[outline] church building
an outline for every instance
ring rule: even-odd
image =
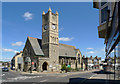
[[[42,39],[30,37],[28,36],[26,41],[25,46],[23,50],[24,69],[24,71],[29,71],[32,67],[32,70],[41,71],[58,71],[60,70],[62,65],[64,64],[68,65],[68,63],[71,67],[72,68],[81,68],[81,64],[82,56],[80,50],[75,48],[74,46],[63,44],[59,43],[59,35],[58,12],[56,11],[55,15],[50,8],[46,14],[43,10],[42,19]]]

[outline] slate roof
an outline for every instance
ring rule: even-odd
[[[39,55],[44,56],[43,52],[41,48],[42,40],[37,38],[29,37],[28,38],[34,51],[36,55]]]
[[[76,51],[77,49],[73,46],[59,43],[59,56],[66,57],[76,57]],[[42,40],[37,38],[29,37],[28,38],[33,49],[36,55],[40,55],[44,56],[44,54],[41,47],[42,47],[41,43],[42,45]]]
[[[75,49],[77,49],[75,47],[70,45],[62,44],[59,43],[59,56],[68,57],[76,57]]]

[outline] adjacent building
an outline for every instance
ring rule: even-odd
[[[83,55],[82,59],[81,68],[84,70],[88,70],[88,58]]]
[[[10,67],[11,63],[10,65],[10,62],[0,62],[2,65],[2,67]]]
[[[88,59],[88,70],[93,69],[100,69],[101,59],[102,58],[97,56],[95,57],[89,56],[91,57],[87,57]]]
[[[83,56],[82,59],[81,68],[84,70],[99,69],[101,69],[101,57],[95,56],[97,57],[91,57],[93,56],[87,57]]]
[[[23,57],[23,52],[21,51],[22,52],[17,52],[13,58],[12,58],[11,62],[11,66],[12,70],[14,67],[16,71],[23,71],[23,64],[24,66]]]
[[[89,70],[94,68],[94,64],[93,60],[94,60],[92,56],[91,55],[88,59],[88,68]]]
[[[97,57],[93,58],[93,62],[94,66],[93,65],[94,69],[99,69],[100,67],[101,61],[101,57],[95,56]]]
[[[117,2],[102,2],[102,0],[97,0],[100,2],[93,2],[93,7],[99,10],[99,23],[98,30],[99,38],[101,38],[105,39],[104,43],[106,44],[106,49],[105,47],[107,62],[107,66],[108,66],[106,70],[110,72],[111,72],[115,73],[111,75],[110,74],[109,79],[120,80],[120,1],[118,0],[113,0]],[[112,65],[116,65],[116,64],[118,65],[113,67],[115,68],[111,68]],[[115,58],[111,60],[110,58]],[[116,69],[117,66],[117,71]],[[94,1],[96,0],[92,0]]]

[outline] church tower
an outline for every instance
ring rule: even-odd
[[[55,14],[51,12],[53,11],[49,8],[48,12],[46,14],[43,10],[42,19],[42,49],[45,56],[46,57],[50,58],[49,59],[49,66],[50,66],[54,69],[56,70],[57,69],[59,68],[57,67],[59,62],[58,63],[59,59],[59,37],[58,22],[58,14],[57,10]]]

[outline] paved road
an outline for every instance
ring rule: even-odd
[[[25,81],[25,82],[29,82],[29,80],[28,79],[30,79],[31,80],[32,79],[34,81],[34,78],[40,78],[40,77],[43,77],[41,75],[23,75],[16,72],[11,72],[10,70],[9,72],[4,72],[2,73],[2,82],[22,82],[22,81],[24,82]],[[24,81],[23,81],[24,80]],[[26,80],[26,81],[25,80]]]
[[[78,72],[70,73],[56,74],[57,73],[53,74],[43,74],[29,75],[24,75],[17,73],[9,71],[10,72],[3,72],[2,76],[3,80],[3,82],[6,82],[6,83],[6,84],[10,84],[10,83],[7,83],[8,82],[30,82],[28,83],[32,82],[34,84],[41,82],[46,82],[46,83],[50,82],[48,83],[52,82],[67,83],[76,83],[74,82],[79,83],[84,83],[86,79],[87,79],[95,75],[96,73],[91,72],[93,71],[89,72]],[[12,83],[11,83],[11,84],[14,84]]]

